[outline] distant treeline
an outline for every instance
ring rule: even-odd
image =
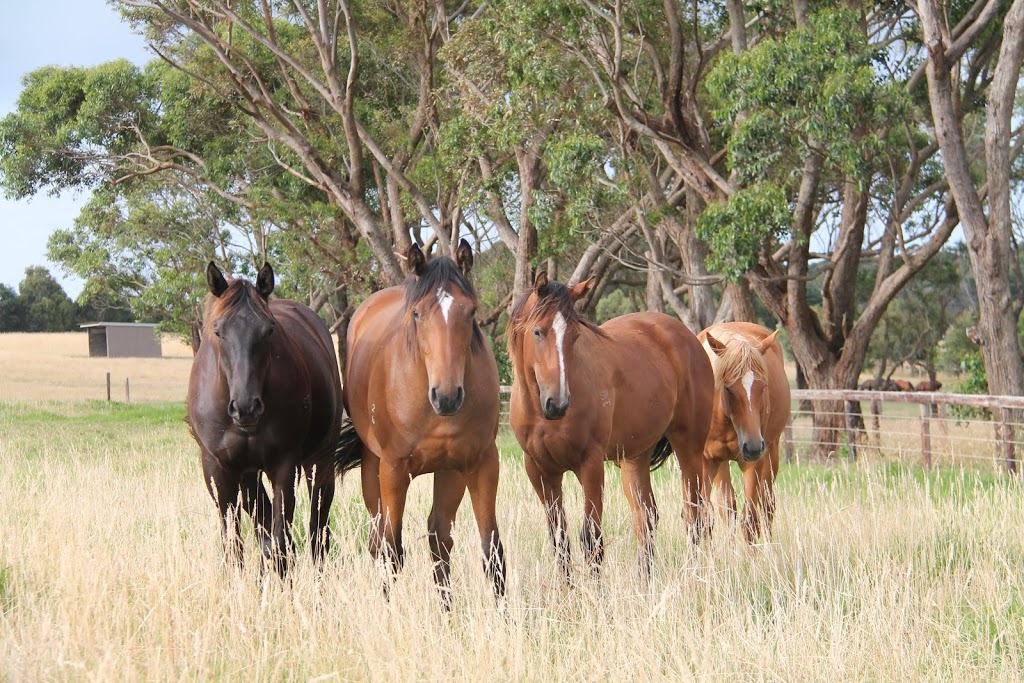
[[[134,319],[124,302],[105,301],[100,296],[84,297],[84,302],[80,304],[73,301],[45,267],[32,266],[26,269],[25,276],[16,290],[5,284],[0,284],[0,332],[54,332],[76,330],[81,323],[101,321],[130,322]]]

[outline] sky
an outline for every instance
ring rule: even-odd
[[[13,111],[21,88],[21,79],[28,72],[50,64],[65,66],[91,66],[122,57],[142,65],[151,58],[142,37],[135,34],[105,0],[0,0],[0,118]],[[83,283],[76,278],[65,275],[58,266],[46,260],[46,241],[54,230],[71,227],[80,207],[89,199],[85,193],[67,193],[56,198],[41,194],[31,199],[16,201],[5,199],[0,192],[0,282],[16,288],[21,281],[28,266],[41,265],[48,267],[72,298],[79,294]]]

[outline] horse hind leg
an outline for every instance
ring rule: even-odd
[[[450,566],[450,559],[453,546],[452,527],[466,489],[466,479],[460,471],[436,471],[433,476],[433,502],[428,521],[428,535],[433,563],[434,580],[442,600],[445,611],[451,611]]]
[[[711,522],[709,498],[710,490],[709,478],[704,466],[703,443],[694,445],[686,433],[672,433],[669,437],[680,467],[683,493],[683,501],[682,518],[689,524],[691,541],[696,545],[711,533]]]
[[[648,579],[653,568],[653,557],[654,551],[653,540],[658,521],[658,513],[651,484],[650,467],[650,452],[643,457],[621,463],[622,486],[632,511],[633,528],[639,542],[639,567],[642,578]]]
[[[360,466],[361,488],[365,506],[370,516],[370,525],[368,537],[368,551],[375,560],[379,558],[383,536],[383,520],[381,502],[380,471],[380,458],[364,447]]]
[[[585,458],[580,468],[576,473],[583,489],[585,504],[584,522],[581,534],[581,541],[585,559],[594,575],[598,574],[603,561],[604,553],[602,528],[604,473],[604,454],[592,454]]]
[[[499,598],[505,596],[506,584],[506,565],[505,556],[496,518],[496,500],[499,477],[499,455],[496,447],[492,444],[480,461],[476,469],[470,473],[467,479],[472,504],[479,531],[483,556],[483,566],[485,575],[492,583],[495,596]]]
[[[202,463],[205,482],[209,492],[219,510],[223,544],[226,561],[240,568],[243,564],[243,549],[239,516],[240,474],[222,468],[216,459],[203,449]]]
[[[330,540],[329,515],[335,493],[335,474],[333,465],[328,461],[322,461],[315,464],[303,467],[310,499],[309,533],[311,553],[314,562],[318,567],[322,565],[330,548]]]

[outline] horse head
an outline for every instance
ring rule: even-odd
[[[204,344],[212,344],[216,352],[217,364],[228,390],[228,413],[235,425],[246,429],[257,426],[264,412],[263,385],[271,360],[271,337],[277,327],[268,305],[268,299],[274,288],[274,271],[266,262],[258,273],[256,286],[245,280],[238,279],[228,282],[215,264],[210,261],[206,274],[210,294],[204,312]]]
[[[456,251],[456,260],[439,256],[428,261],[419,245],[413,244],[404,259],[410,274],[406,284],[405,312],[410,344],[419,354],[426,371],[428,402],[439,416],[452,416],[458,413],[465,399],[464,379],[466,366],[473,350],[483,346],[482,332],[476,322],[477,298],[469,278],[473,263],[473,254],[469,243],[463,238]]]
[[[715,377],[716,389],[721,391],[721,406],[725,415],[731,422],[736,433],[741,457],[745,462],[754,462],[760,459],[765,451],[765,443],[762,433],[762,421],[767,418],[770,407],[769,394],[767,388],[767,366],[764,355],[773,345],[777,334],[777,330],[757,344],[753,344],[739,337],[733,337],[726,343],[716,338],[710,333],[706,333],[706,345],[712,352],[711,357]]]
[[[533,377],[538,387],[538,396],[542,414],[547,420],[557,420],[566,416],[571,400],[571,392],[568,379],[568,368],[572,366],[576,341],[579,337],[581,325],[592,326],[575,310],[575,304],[588,293],[593,284],[593,277],[572,287],[550,280],[543,270],[536,278],[533,289],[517,304],[511,316],[509,331],[510,350],[516,361],[517,371]]]

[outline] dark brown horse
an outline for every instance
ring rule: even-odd
[[[649,471],[674,450],[682,471],[684,518],[691,522],[692,537],[698,540],[706,528],[704,506],[707,484],[703,471],[703,448],[710,424],[713,379],[711,367],[696,338],[679,320],[657,312],[619,316],[599,327],[578,315],[573,305],[590,289],[591,279],[569,289],[541,273],[532,290],[515,305],[509,324],[509,347],[515,370],[510,412],[511,426],[524,452],[527,474],[547,511],[549,528],[560,567],[568,578],[570,555],[562,497],[562,477],[569,470],[580,480],[586,500],[582,542],[586,558],[596,570],[603,558],[601,530],[605,460],[613,461],[621,467],[622,485],[633,512],[633,526],[639,540],[641,572],[648,573],[652,559],[652,536],[658,518]]]
[[[729,461],[737,461],[744,477],[745,502],[742,522],[743,533],[751,543],[762,533],[769,533],[775,511],[774,481],[780,464],[780,440],[790,416],[790,388],[784,368],[782,350],[775,333],[753,323],[736,322],[710,326],[698,335],[714,368],[715,396],[712,424],[705,449],[708,471],[714,489],[723,495],[731,515],[736,515],[736,499],[730,476]]]
[[[476,295],[468,278],[474,259],[469,244],[463,239],[456,252],[456,261],[444,256],[428,260],[415,243],[405,258],[410,274],[404,285],[381,290],[364,301],[349,324],[344,392],[345,404],[361,443],[363,500],[374,520],[368,548],[375,558],[383,552],[393,574],[402,566],[404,555],[402,538],[404,509],[411,478],[433,472],[433,504],[428,521],[429,541],[434,563],[434,577],[446,606],[450,606],[450,555],[453,545],[451,530],[459,506],[468,487],[482,542],[485,573],[492,579],[496,595],[505,593],[505,562],[495,512],[500,459],[495,444],[499,413],[498,374],[494,357],[476,321]]]
[[[188,424],[201,449],[204,480],[220,511],[227,557],[242,563],[242,545],[239,529],[239,504],[251,516],[265,559],[271,560],[278,574],[285,575],[292,546],[291,526],[295,503],[295,485],[301,468],[311,496],[309,531],[313,560],[321,562],[329,549],[328,517],[335,490],[335,456],[341,420],[341,388],[337,362],[327,328],[309,308],[292,300],[268,300],[274,288],[274,272],[268,263],[259,271],[256,285],[241,279],[227,281],[212,261],[207,268],[209,295],[205,304],[203,338],[191,370],[188,397]],[[261,481],[261,472],[269,478],[273,491],[272,500]]]

